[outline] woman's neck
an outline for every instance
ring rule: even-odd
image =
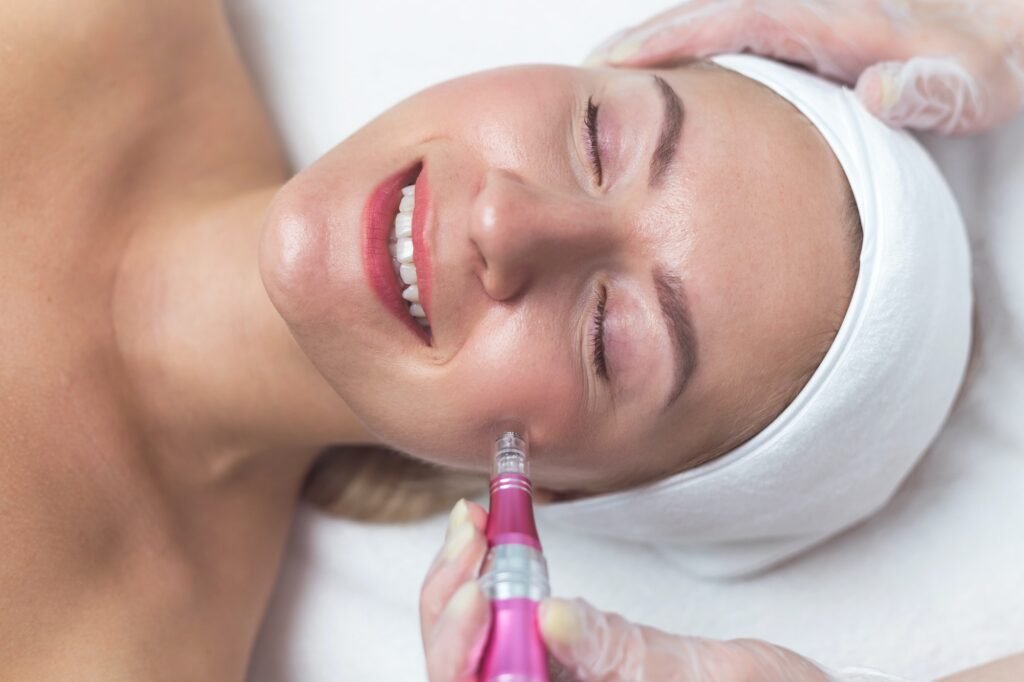
[[[175,459],[174,467],[185,466],[190,478],[200,471],[201,481],[217,482],[259,463],[273,462],[272,470],[302,476],[318,452],[332,444],[376,442],[297,345],[266,293],[257,267],[263,215],[278,186],[243,193],[162,223],[151,223],[135,232],[121,262],[112,313],[118,348],[128,376],[134,409],[149,448]]]

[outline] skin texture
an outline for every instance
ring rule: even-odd
[[[844,314],[854,282],[852,248],[845,225],[847,186],[838,163],[819,134],[795,109],[764,87],[711,64],[659,72],[681,96],[685,110],[682,138],[662,184],[648,187],[648,167],[662,122],[662,101],[649,71],[518,66],[471,76],[429,89],[396,106],[295,177],[274,199],[262,247],[262,274],[273,302],[316,367],[377,438],[402,450],[448,465],[487,470],[485,444],[494,424],[510,418],[529,426],[534,481],[553,490],[599,490],[647,480],[693,464],[744,432],[752,435],[779,410],[786,395],[826,349]],[[430,317],[434,344],[425,346],[381,305],[367,283],[360,258],[361,212],[374,186],[421,158],[431,185],[432,209],[424,240],[433,265]],[[663,411],[673,375],[670,337],[660,314],[650,270],[656,262],[684,284],[696,332],[700,365],[678,401]],[[609,382],[599,377],[592,364],[589,334],[595,309],[594,287],[608,286],[605,332]],[[588,169],[583,117],[589,97],[597,104],[603,182]]]
[[[480,468],[480,433],[496,417],[529,420],[539,482],[553,487],[598,485],[613,476],[674,465],[735,429],[712,414],[743,420],[806,361],[801,350],[841,316],[848,292],[840,234],[841,176],[819,139],[788,107],[726,73],[665,74],[687,99],[697,99],[684,132],[686,155],[658,193],[647,193],[631,176],[640,166],[608,160],[608,193],[595,191],[568,149],[575,115],[591,88],[613,118],[617,99],[634,92],[639,108],[626,152],[648,146],[658,102],[644,75],[610,84],[615,72],[552,68],[512,69],[442,86],[384,116],[278,194],[289,175],[276,139],[242,66],[218,4],[101,1],[84,4],[6,2],[0,27],[6,60],[0,68],[0,226],[6,247],[0,251],[0,539],[0,658],[10,679],[241,680],[281,556],[303,476],[326,445],[386,443],[443,462]],[[437,235],[437,348],[418,347],[373,299],[349,250],[306,249],[326,235],[351,240],[368,190],[412,155],[426,151],[444,181],[435,182],[436,204],[453,226]],[[644,327],[651,305],[649,288],[638,276],[656,250],[688,281],[704,356],[679,412],[689,431],[667,419],[655,424],[636,386],[664,396],[661,373],[635,377],[612,413],[610,396],[584,381],[583,330],[565,326],[584,305],[583,290],[598,273],[620,288],[609,300],[609,328]],[[671,438],[676,443],[624,468],[612,458]],[[516,230],[480,232],[470,218],[486,210]],[[540,243],[566,252],[560,274],[551,260],[531,258]],[[588,452],[582,431],[600,425],[609,446]],[[581,223],[598,235],[603,253],[579,243]],[[480,270],[474,243],[505,273]],[[587,407],[586,424],[563,411],[578,404]],[[715,87],[737,99],[710,105]],[[274,248],[294,236],[292,258]],[[783,151],[807,163],[778,163]],[[326,282],[317,264],[337,266]],[[654,329],[648,353],[662,344]]]

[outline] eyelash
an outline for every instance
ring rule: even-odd
[[[587,107],[585,115],[585,126],[587,133],[587,140],[588,154],[593,166],[598,185],[600,185],[603,179],[603,173],[598,145],[598,137],[597,118],[599,106],[593,103],[592,98],[588,98]]]
[[[608,370],[605,359],[604,338],[605,311],[607,300],[607,288],[602,284],[597,292],[596,314],[593,319],[590,334],[590,339],[594,365],[599,377],[608,380]]]

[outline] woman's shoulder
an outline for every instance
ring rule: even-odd
[[[245,73],[220,3],[213,0],[191,2],[111,0],[91,2],[14,0],[0,5],[0,159],[0,221],[33,241],[63,239],[74,229],[83,234],[124,219],[134,225],[159,208],[175,210],[185,202],[184,192],[210,192],[209,187],[227,188],[283,172],[284,165],[274,131]]]
[[[208,127],[219,126],[217,133],[230,139],[229,119],[234,118],[236,129],[245,129],[252,109],[260,110],[258,102],[251,94],[221,3],[211,0],[193,2],[106,0],[92,2],[12,0],[0,6],[0,151],[5,161],[0,177],[9,188],[7,172],[34,179],[63,169],[95,167],[99,161],[111,160],[110,172],[127,182],[125,162],[136,164],[172,150],[177,156],[224,145],[184,144],[183,140],[210,134]]]
[[[180,59],[187,59],[189,49],[198,44],[211,29],[211,21],[219,15],[218,4],[212,1],[183,3],[160,0],[149,2],[130,2],[122,0],[95,0],[85,3],[63,0],[36,2],[32,0],[6,0],[0,8],[0,43],[3,57],[0,61],[0,81],[6,91],[16,87],[21,95],[34,91],[51,93],[67,104],[70,98],[85,96],[116,84],[122,86],[135,75],[144,75],[147,69],[175,55]],[[5,109],[17,108],[19,103],[5,98]]]

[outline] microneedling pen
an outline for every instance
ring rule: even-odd
[[[490,510],[485,533],[489,549],[482,568],[480,584],[491,601],[492,623],[478,673],[478,682],[548,682],[547,657],[538,622],[538,604],[550,594],[547,567],[534,521],[532,487],[529,477],[527,442],[524,435],[514,432],[504,432],[495,442],[490,492]]]

